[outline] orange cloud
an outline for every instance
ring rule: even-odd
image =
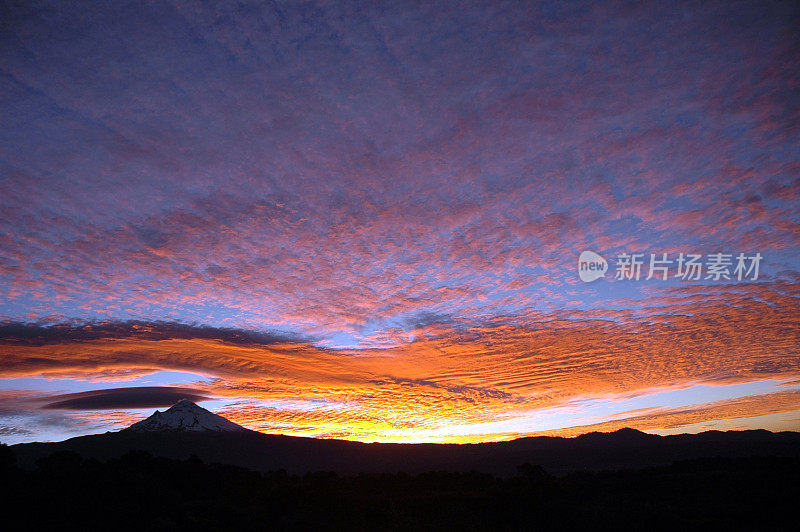
[[[24,329],[6,333],[0,346],[0,376],[7,378],[29,376],[94,378],[133,371],[174,370],[192,372],[215,379],[194,386],[208,394],[246,402],[230,411],[235,421],[260,430],[366,439],[406,438],[416,430],[436,430],[508,419],[523,413],[566,404],[576,399],[650,393],[653,389],[702,383],[727,384],[768,380],[797,380],[800,375],[797,291],[778,285],[741,287],[738,293],[721,294],[709,288],[667,292],[648,300],[649,308],[586,313],[539,315],[525,323],[473,323],[452,319],[425,319],[406,332],[414,337],[413,341],[393,338],[393,346],[358,350],[321,348],[305,340],[168,324],[102,324],[90,330],[65,327],[59,332]],[[688,412],[661,414],[635,418],[640,427],[655,428],[688,417]],[[719,409],[698,409],[691,418],[723,415]],[[299,402],[289,409],[284,406],[287,401]]]
[[[651,430],[676,429],[697,423],[712,421],[752,417],[771,414],[786,413],[800,410],[800,390],[750,396],[688,407],[668,409],[655,409],[641,415],[634,415],[620,419],[593,424],[537,432],[532,435],[544,435],[570,437],[594,431],[609,432],[627,427],[645,431]],[[794,425],[795,431],[800,425]]]

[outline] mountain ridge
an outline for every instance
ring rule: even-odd
[[[607,433],[594,432],[571,438],[552,436],[530,436],[502,442],[461,444],[445,443],[369,443],[260,433],[247,429],[194,405],[198,409],[233,425],[237,430],[215,430],[216,425],[185,423],[137,423],[121,431],[73,438],[60,442],[16,444],[12,446],[21,467],[32,468],[38,459],[59,451],[73,451],[85,457],[104,461],[119,457],[133,449],[168,458],[185,459],[194,455],[205,462],[235,465],[262,472],[280,470],[295,474],[319,471],[330,471],[344,474],[474,470],[502,476],[515,475],[518,466],[525,463],[536,464],[556,475],[572,471],[637,468],[668,465],[675,461],[699,458],[767,456],[800,457],[800,432],[737,431],[661,436],[628,429]],[[165,413],[145,419],[163,421]],[[185,422],[190,418],[178,416]]]

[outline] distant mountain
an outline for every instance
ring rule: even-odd
[[[539,465],[554,474],[583,470],[626,469],[668,465],[675,461],[701,458],[767,456],[800,457],[800,433],[792,432],[773,433],[765,430],[718,432],[664,436],[648,434],[632,429],[623,429],[610,433],[591,433],[573,438],[549,437],[526,437],[511,441],[475,444],[382,444],[271,435],[249,430],[188,401],[182,401],[163,413],[157,412],[147,419],[121,431],[73,438],[62,442],[17,444],[12,446],[20,466],[29,468],[35,465],[36,460],[62,450],[77,452],[83,456],[103,461],[119,457],[132,450],[144,450],[154,455],[177,459],[185,459],[195,455],[205,462],[231,464],[259,471],[284,470],[295,475],[316,471],[333,471],[341,474],[406,472],[411,474],[429,471],[478,471],[503,476],[516,474],[518,465],[526,463]]]
[[[248,430],[232,422],[197,405],[191,401],[183,399],[163,413],[157,410],[148,418],[132,425],[125,430],[137,432],[149,432],[174,430],[187,431],[238,432]]]

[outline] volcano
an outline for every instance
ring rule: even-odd
[[[183,399],[162,413],[157,410],[149,417],[132,425],[125,430],[139,432],[182,431],[201,432],[209,431],[216,432],[240,432],[248,430],[243,427],[207,410],[188,400]]]

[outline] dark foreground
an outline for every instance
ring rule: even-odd
[[[636,529],[795,530],[800,494],[800,459],[783,457],[715,458],[677,462],[665,467],[601,472],[580,472],[554,477],[537,466],[521,465],[516,476],[501,478],[476,472],[341,476],[331,473],[311,473],[296,477],[283,472],[260,473],[230,465],[206,464],[197,459],[181,460],[154,457],[144,452],[131,452],[105,463],[63,451],[39,460],[35,469],[26,471],[15,466],[13,451],[2,446],[2,517],[4,530],[84,529],[121,530],[425,529],[430,530],[488,529],[493,530]]]

